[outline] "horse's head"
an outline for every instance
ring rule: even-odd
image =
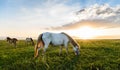
[[[6,37],[7,41],[11,40],[11,38],[10,37]]]
[[[79,50],[80,46],[78,45],[77,45],[72,49],[74,49],[75,55],[79,55],[80,54]]]

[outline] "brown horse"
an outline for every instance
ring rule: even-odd
[[[6,38],[8,43],[13,44],[16,48],[16,42],[19,41],[15,38],[12,38],[8,37]]]
[[[8,37],[6,38],[8,43],[11,43],[11,39],[12,38]]]

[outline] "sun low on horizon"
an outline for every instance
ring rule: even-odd
[[[79,37],[83,39],[88,39],[93,38],[99,34],[101,33],[97,31],[98,30],[89,26],[82,26],[84,27],[80,27],[78,30],[80,33]]]
[[[71,34],[77,37],[77,38],[84,39],[94,39],[99,36],[103,35],[103,30],[97,28],[91,27],[93,26],[89,26],[85,25],[87,26],[82,26],[74,30],[69,32]]]

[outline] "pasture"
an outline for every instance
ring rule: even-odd
[[[79,56],[75,56],[73,50],[73,48],[69,44],[68,53],[69,55],[66,54],[65,48],[63,48],[61,56],[59,56],[59,49],[61,48],[54,46],[49,46],[49,47],[46,52],[46,55],[44,56],[41,54],[38,55],[40,56],[36,59],[33,59],[34,53],[34,46],[27,46],[25,45],[25,41],[21,40],[17,42],[17,48],[13,47],[13,45],[8,44],[6,41],[2,40],[0,42],[0,70],[120,70],[120,41],[119,39],[117,40],[77,40],[77,41],[81,47],[80,51],[80,55]],[[39,52],[42,53],[42,51]]]

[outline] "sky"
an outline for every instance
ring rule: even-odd
[[[75,37],[83,38],[88,39],[86,38],[109,39],[119,39],[120,37],[120,0],[0,0],[0,38],[4,38],[8,36],[12,37],[23,38],[30,37],[37,38],[39,34],[40,34],[43,32],[54,32],[56,33],[63,32],[63,31]]]

